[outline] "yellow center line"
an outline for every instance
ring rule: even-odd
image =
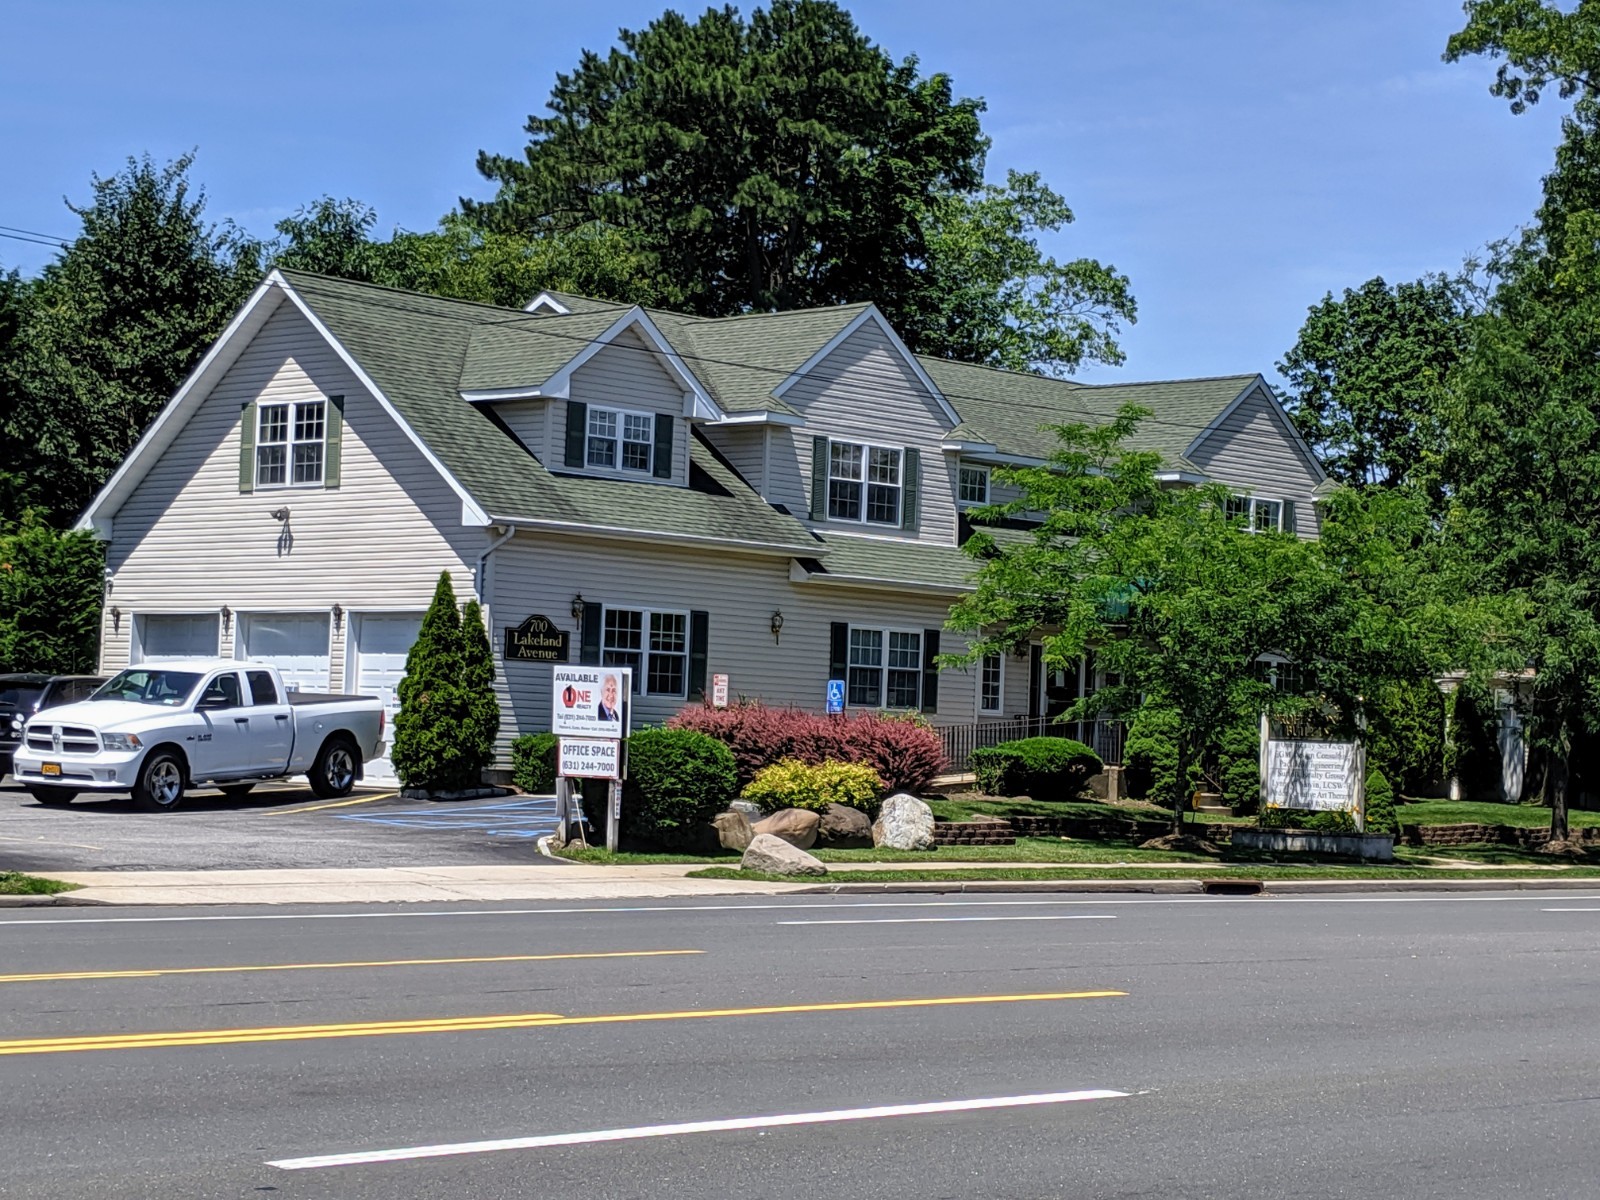
[[[475,964],[568,960],[675,956],[704,954],[701,950],[684,949],[635,952],[591,952],[397,960],[362,961],[135,969],[0,975],[0,984],[33,982],[149,978],[172,975],[191,975],[313,970]]]
[[[363,804],[394,797],[398,792],[390,792],[367,796],[360,796],[349,799],[316,804],[293,808],[263,810],[257,815],[278,815],[304,813]]]
[[[124,1034],[0,1041],[0,1056],[122,1049],[159,1048],[411,1034],[460,1032],[518,1028],[549,1027],[883,1009],[894,1009],[1124,997],[1128,993],[1114,989],[1073,992],[905,999],[586,1016],[532,1013],[401,1021]]]

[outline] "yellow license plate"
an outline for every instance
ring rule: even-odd
[[[45,776],[60,776],[62,772],[60,763],[53,763],[47,762],[42,764],[41,769],[41,774]]]

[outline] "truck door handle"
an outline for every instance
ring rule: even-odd
[[[289,720],[289,714],[280,713],[274,715],[275,720],[280,721],[285,721]]]
[[[249,717],[234,717],[236,724],[248,726],[249,722]]]

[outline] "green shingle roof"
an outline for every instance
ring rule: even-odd
[[[563,367],[593,339],[604,333],[618,319],[619,311],[611,310],[565,316],[557,320],[527,319],[504,325],[485,325],[472,329],[458,384],[460,392],[539,386]]]
[[[822,535],[828,552],[822,561],[806,565],[813,579],[840,582],[909,584],[954,589],[970,589],[979,564],[957,547],[830,534]]]

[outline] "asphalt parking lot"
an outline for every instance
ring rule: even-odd
[[[82,797],[66,808],[46,808],[8,778],[0,783],[0,870],[51,871],[255,869],[555,864],[537,854],[536,841],[554,829],[553,799],[523,796],[437,804],[400,799],[392,790],[363,789],[340,801],[319,801],[305,784],[294,781],[263,786],[243,800],[233,801],[214,791],[196,790],[172,813],[137,812],[126,797]]]

